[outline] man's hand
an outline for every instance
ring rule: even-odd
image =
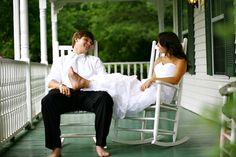
[[[71,96],[70,90],[66,85],[62,84],[61,83],[58,87],[59,90],[61,91],[59,92],[69,97]]]

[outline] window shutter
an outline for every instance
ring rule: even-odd
[[[195,74],[195,53],[194,36],[194,8],[192,6],[188,5],[188,37],[187,56],[190,62],[191,66],[190,70],[189,68],[189,73],[191,74]]]
[[[178,16],[177,14],[178,18],[178,35],[179,39],[182,39],[182,21],[183,23],[182,14],[183,14],[182,7],[182,3],[184,2],[180,1],[177,1],[177,7],[178,11],[177,12]]]
[[[234,16],[236,16],[232,13],[234,13],[233,0],[226,0],[225,7],[224,6],[225,24],[225,29],[226,27],[228,31],[225,31],[225,48],[226,46],[225,53],[225,66],[226,72],[224,73],[228,76],[235,76],[235,42],[234,44],[235,38],[235,33],[234,35],[235,30],[234,23]]]
[[[207,70],[207,74],[209,75],[213,75],[212,62],[212,51],[211,42],[212,44],[211,37],[211,14],[210,10],[211,12],[210,5],[211,7],[210,0],[205,0],[205,21],[206,37],[206,54]]]

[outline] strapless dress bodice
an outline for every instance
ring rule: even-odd
[[[172,77],[174,74],[176,69],[176,65],[172,63],[166,63],[164,64],[161,62],[157,64],[156,65],[154,69],[155,75],[160,78],[163,77]]]

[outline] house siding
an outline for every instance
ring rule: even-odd
[[[236,77],[230,77],[220,75],[220,76],[215,75],[213,76],[207,75],[206,51],[206,47],[205,26],[205,15],[204,8],[199,9],[194,9],[194,29],[195,33],[194,37],[195,51],[195,63],[196,67],[194,76],[187,73],[184,77],[183,89],[182,98],[182,105],[184,108],[208,118],[213,118],[209,116],[212,114],[207,114],[209,110],[215,108],[220,109],[222,105],[222,98],[219,92],[219,88],[229,82],[236,80]]]

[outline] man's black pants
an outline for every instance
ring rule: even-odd
[[[101,91],[77,91],[71,90],[71,95],[72,96],[68,97],[60,93],[58,89],[52,89],[42,100],[42,112],[45,129],[45,137],[46,147],[50,149],[61,148],[61,142],[60,137],[61,133],[60,126],[60,120],[61,114],[68,112],[77,111],[81,110],[95,113],[95,121],[96,141],[96,145],[104,147],[106,144],[106,139],[109,133],[109,129],[110,127],[113,109],[113,101],[111,97],[107,92]]]

